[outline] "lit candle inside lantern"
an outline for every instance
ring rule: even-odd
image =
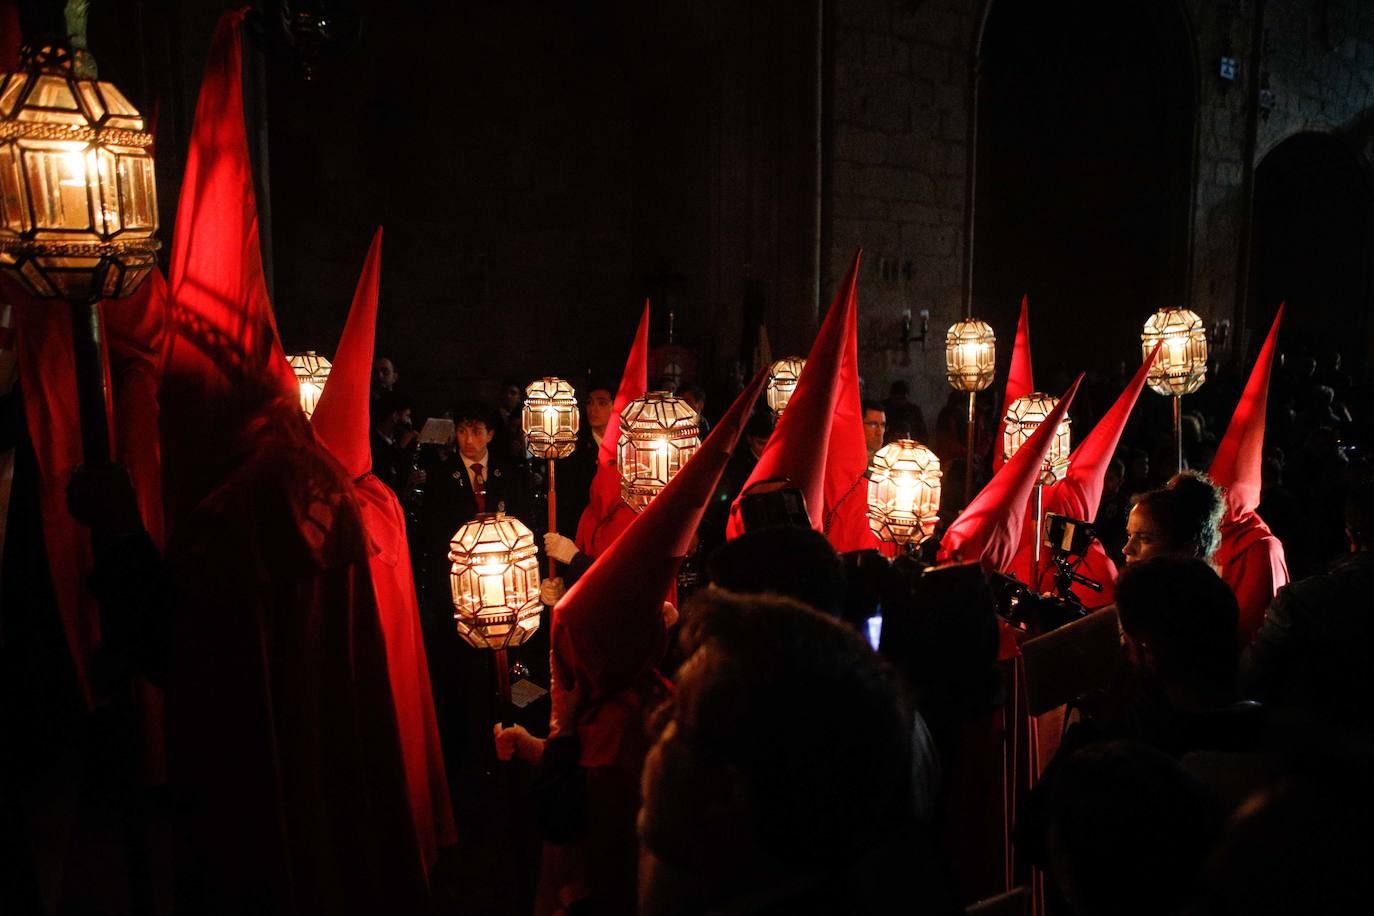
[[[473,647],[502,650],[523,643],[538,629],[540,615],[538,561],[532,532],[522,523],[501,513],[481,514],[454,533],[450,546],[450,581],[456,627],[461,637]]]
[[[650,392],[643,397],[630,402],[622,412],[617,454],[622,486],[622,498],[637,512],[642,511],[700,447],[699,428],[696,413],[686,401],[664,392]]]
[[[1008,406],[1004,424],[1004,437],[1003,452],[1005,460],[1010,460],[1054,409],[1059,399],[1037,392],[1017,399]],[[1070,418],[1065,414],[1043,460],[1040,484],[1049,485],[1061,479],[1066,471],[1071,448]]]
[[[871,530],[883,542],[904,544],[913,548],[932,535],[938,520],[942,474],[938,457],[928,448],[915,440],[901,439],[885,445],[874,454],[868,473],[868,512]]]
[[[781,416],[795,391],[799,379],[805,365],[804,358],[792,356],[777,360],[771,365],[766,390],[766,400],[770,409],[777,418]]]

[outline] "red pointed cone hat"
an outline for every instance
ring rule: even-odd
[[[1234,520],[1256,508],[1260,500],[1263,448],[1268,392],[1279,329],[1284,310],[1281,303],[1232,418],[1214,456],[1208,473],[1215,483],[1226,488],[1228,520]]]
[[[867,481],[865,476],[869,459],[863,425],[863,413],[859,382],[857,347],[857,296],[855,306],[849,309],[845,343],[838,381],[838,389],[825,462],[825,534],[837,552],[878,549],[880,544],[869,523],[867,512]]]
[[[639,324],[632,342],[620,383],[617,389],[611,413],[598,451],[597,466],[590,489],[588,504],[579,520],[575,541],[579,549],[590,556],[597,556],[592,543],[599,540],[598,533],[620,506],[620,481],[616,459],[621,413],[630,402],[643,396],[647,391],[648,334],[651,302],[646,298]]]
[[[163,439],[169,509],[173,517],[186,513],[205,492],[202,467],[207,454],[225,454],[234,438],[276,398],[300,398],[294,374],[286,363],[266,289],[259,240],[259,224],[245,127],[241,78],[242,66],[241,29],[245,10],[223,13],[212,39],[196,110],[172,242],[169,288],[172,304],[163,386]]]
[[[1006,388],[1003,403],[1003,410],[1018,398],[1029,395],[1035,391],[1029,336],[1028,315],[1028,296],[1023,295]],[[998,436],[993,451],[993,467],[995,472],[1004,462],[1002,455],[1001,444],[1003,440],[1003,423],[999,419]]]
[[[1149,369],[1157,357],[1160,344],[1155,348],[1142,364],[1109,410],[1072,452],[1065,478],[1049,490],[1045,504],[1053,511],[1090,521],[1096,516],[1100,504],[1105,473],[1114,455],[1125,427],[1145,385]]]
[[[386,647],[387,665],[409,796],[417,835],[427,867],[435,862],[438,848],[457,841],[431,690],[427,658],[419,626],[419,613],[407,545],[404,514],[394,493],[378,479],[367,474],[370,469],[370,393],[379,289],[382,230],[379,226],[372,239],[326,385],[310,421],[318,441],[328,449],[353,479],[364,526],[375,547],[368,557],[372,583]]]
[[[378,226],[371,242],[326,384],[311,418],[311,425],[317,437],[343,466],[350,477],[357,478],[371,469],[370,437],[370,394],[380,276],[380,260],[383,230]]]
[[[941,542],[938,556],[941,562],[953,560],[964,562],[980,560],[985,568],[994,571],[1005,571],[1011,568],[1020,540],[1025,517],[1025,510],[1053,436],[1072,402],[1083,377],[1081,373],[1061,398],[1053,411],[1026,442],[992,479],[948,528]]]
[[[588,680],[596,696],[606,696],[628,686],[634,678],[650,668],[660,652],[664,635],[661,608],[723,471],[768,377],[766,370],[759,372],[724,415],[696,454],[627,529],[561,599],[554,609],[552,638],[557,654],[561,643],[570,650],[572,667]]]
[[[856,251],[848,272],[822,324],[793,394],[760,458],[741,491],[746,494],[753,484],[764,480],[784,478],[803,492],[813,527],[823,533],[825,529],[826,464],[831,435],[841,391],[841,374],[850,331],[854,324],[856,282],[862,254],[862,249]],[[743,533],[743,523],[738,511],[738,496],[731,508],[726,537],[733,539]]]

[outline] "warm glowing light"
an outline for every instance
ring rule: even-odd
[[[900,439],[881,447],[874,455],[869,468],[868,499],[868,512],[871,530],[881,541],[916,546],[932,535],[937,523],[942,488],[940,462],[934,452],[916,440]]]
[[[618,457],[622,497],[636,512],[642,512],[652,500],[683,467],[700,446],[698,415],[686,401],[664,392],[649,392],[644,397],[631,401],[622,412],[618,448]]]
[[[295,375],[300,389],[300,403],[307,420],[311,417],[321,395],[333,364],[327,359],[311,350],[288,355],[287,360]]]
[[[986,389],[993,381],[995,366],[995,335],[991,326],[980,320],[971,318],[956,323],[948,329],[946,347],[947,379],[952,388],[959,391],[974,392]]]
[[[1208,356],[1208,345],[1205,325],[1200,317],[1187,308],[1162,308],[1151,316],[1145,324],[1141,337],[1143,357],[1147,359],[1157,344],[1161,344],[1158,355],[1147,376],[1147,383],[1153,391],[1165,396],[1182,396],[1197,391],[1205,381]]]
[[[112,84],[95,79],[87,55],[48,46],[28,52],[21,70],[0,75],[0,265],[36,296],[83,301],[127,296],[136,290],[155,264],[157,208],[151,134],[145,131],[144,118]]]
[[[545,377],[529,384],[526,389],[522,417],[522,427],[526,437],[530,453],[536,457],[551,459],[568,457],[576,449],[580,420],[574,389],[567,381],[554,377]]]
[[[1016,399],[1009,405],[1004,421],[1003,455],[1005,460],[1010,460],[1054,409],[1058,403],[1058,399],[1046,394],[1037,392]],[[1067,469],[1071,448],[1070,418],[1065,414],[1056,433],[1051,439],[1050,446],[1042,464],[1040,483],[1050,485],[1063,478]]]
[[[537,551],[532,532],[520,521],[503,513],[481,514],[460,528],[452,537],[449,551],[451,592],[456,630],[469,645],[485,649],[505,649],[523,644],[538,629],[540,621],[539,574]]]
[[[770,366],[766,392],[766,400],[775,417],[780,417],[792,397],[806,362],[804,358],[792,356],[777,360]]]

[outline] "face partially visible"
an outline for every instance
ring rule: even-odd
[[[485,423],[469,421],[457,426],[455,435],[460,454],[468,461],[474,461],[481,458],[486,454],[487,448],[493,437],[494,431],[488,428]]]
[[[393,389],[398,378],[398,374],[392,362],[386,358],[378,358],[374,364],[374,380],[378,387],[388,391]]]
[[[863,417],[864,432],[867,450],[871,456],[884,445],[886,427],[886,416],[884,411],[866,410]]]
[[[596,389],[587,394],[586,409],[588,424],[592,429],[599,432],[605,429],[610,417],[613,406],[613,399],[611,393],[604,389]]]
[[[1142,506],[1137,506],[1130,511],[1127,522],[1127,541],[1122,551],[1127,565],[1154,556],[1168,555],[1177,552],[1166,532],[1159,527],[1149,510]]]

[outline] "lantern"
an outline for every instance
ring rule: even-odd
[[[569,456],[576,449],[580,420],[574,389],[567,381],[554,377],[545,377],[529,384],[525,391],[525,399],[522,411],[522,425],[531,455],[552,460]]]
[[[1048,417],[1058,403],[1058,399],[1049,395],[1037,392],[1016,399],[1009,405],[1004,421],[1003,455],[1005,460],[1010,460],[1033,434],[1038,426]],[[1070,418],[1065,414],[1045,456],[1039,481],[1040,485],[1050,485],[1063,478],[1067,468],[1071,449]]]
[[[970,318],[956,323],[949,328],[946,339],[947,380],[953,389],[972,393],[986,389],[993,381],[995,366],[995,335],[991,326],[981,320]]]
[[[664,392],[649,392],[643,397],[632,401],[622,410],[618,447],[618,460],[623,500],[640,513],[688,461],[700,446],[699,430],[697,414],[686,401]]]
[[[498,512],[481,514],[461,527],[452,537],[449,551],[450,581],[455,623],[459,635],[472,647],[502,651],[522,644],[538,629],[541,610],[537,551],[532,532],[519,520]]]
[[[1155,393],[1172,397],[1174,446],[1177,472],[1183,470],[1183,456],[1181,426],[1181,396],[1197,391],[1205,381],[1208,353],[1206,330],[1201,318],[1187,308],[1166,308],[1156,311],[1145,323],[1141,337],[1143,357],[1148,358],[1158,344],[1158,354],[1147,375],[1147,384]]]
[[[326,358],[318,355],[312,349],[301,353],[288,354],[287,360],[295,375],[299,386],[301,407],[307,419],[311,417],[321,395],[333,364]]]
[[[792,356],[775,361],[770,367],[766,390],[766,400],[775,417],[780,417],[794,392],[806,362],[804,358]]]
[[[136,290],[155,265],[157,209],[151,134],[146,131],[143,117],[113,85],[96,79],[94,60],[83,51],[57,47],[29,49],[19,71],[0,75],[0,265],[37,297],[83,302],[128,296]]]
[[[933,534],[938,518],[941,490],[940,462],[936,454],[924,445],[912,439],[899,439],[882,447],[874,455],[869,468],[868,497],[868,512],[871,529],[881,541],[903,544],[912,550]]]
[[[1197,314],[1186,308],[1162,308],[1151,316],[1145,323],[1141,337],[1143,355],[1146,359],[1159,343],[1159,353],[1147,376],[1147,383],[1151,389],[1162,395],[1175,397],[1195,393],[1206,380],[1208,345],[1205,325]]]

